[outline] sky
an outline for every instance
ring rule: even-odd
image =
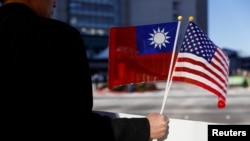
[[[218,46],[222,48],[226,48],[231,49],[237,51],[239,56],[244,57],[249,57],[250,55],[250,0],[208,0],[208,35],[211,40]]]

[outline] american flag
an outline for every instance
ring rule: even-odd
[[[173,74],[172,81],[179,81],[189,83],[203,88],[218,96],[218,108],[224,108],[226,105],[226,99],[228,86],[229,66],[229,60],[226,54],[208,38],[198,26],[194,22],[190,21],[187,28],[180,50],[178,54],[177,61],[175,65],[174,73]]]

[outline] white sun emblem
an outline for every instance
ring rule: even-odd
[[[150,33],[151,38],[147,39],[152,41],[150,45],[153,45],[153,43],[155,48],[159,47],[161,49],[162,47],[166,47],[166,43],[169,43],[168,39],[171,37],[167,36],[168,32],[165,32],[164,29],[164,27],[161,31],[160,28],[158,28],[157,31],[154,29],[153,28],[153,33]]]

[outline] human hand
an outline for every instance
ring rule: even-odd
[[[150,126],[150,138],[154,138],[155,139],[160,138],[164,136],[167,136],[169,131],[169,118],[166,116],[161,114],[155,113],[151,113],[146,116],[147,120],[148,119]]]

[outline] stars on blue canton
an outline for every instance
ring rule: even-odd
[[[190,21],[184,37],[184,40],[180,49],[180,53],[181,52],[191,53],[197,56],[201,57],[205,59],[209,62],[211,61],[217,48],[215,44],[203,33],[195,23],[191,22]]]

